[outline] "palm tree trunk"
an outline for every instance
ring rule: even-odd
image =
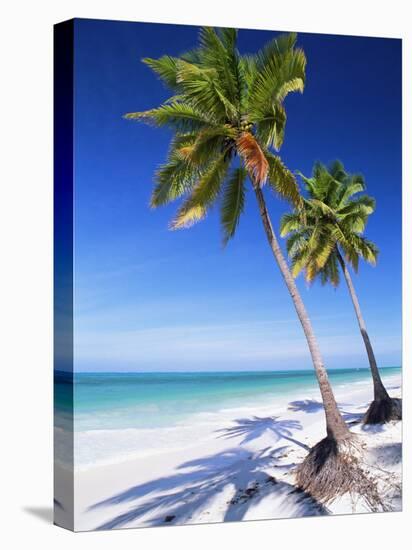
[[[261,188],[257,185],[253,185],[257,199],[262,220],[268,241],[291,296],[308,344],[319,385],[325,411],[326,421],[327,435],[336,440],[346,439],[349,435],[349,431],[340,413],[325,369],[320,351],[312,326],[305,307],[293,277],[290,271],[274,232]]]
[[[384,386],[379,373],[376,360],[372,346],[370,341],[365,322],[362,315],[359,302],[355,290],[350,273],[343,258],[338,249],[337,250],[337,256],[343,272],[349,291],[357,318],[360,330],[368,356],[373,381],[374,391],[374,400],[378,401],[385,400],[389,400],[390,398]]]

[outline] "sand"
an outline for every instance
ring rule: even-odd
[[[239,411],[225,411],[220,427],[211,426],[209,432],[203,428],[197,437],[194,429],[192,441],[180,449],[169,450],[160,444],[158,451],[121,462],[97,466],[75,473],[75,531],[89,530],[191,524],[231,521],[285,518],[319,515],[366,513],[372,511],[360,495],[346,495],[325,506],[295,488],[294,469],[305,457],[309,448],[325,436],[325,426],[323,412],[318,393],[313,392],[284,404],[273,415],[267,405],[239,418]],[[341,411],[352,432],[357,433],[363,446],[366,467],[377,482],[386,510],[397,511],[401,509],[401,421],[367,429],[359,422],[372,397],[370,381],[334,388]],[[400,397],[400,376],[384,379],[391,396]]]

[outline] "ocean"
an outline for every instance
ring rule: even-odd
[[[294,399],[320,399],[314,370],[287,370],[266,372],[237,372],[141,373],[75,373],[73,400],[74,405],[75,459],[76,467],[81,469],[100,463],[105,463],[166,449],[180,448],[193,442],[194,433],[199,437],[211,432],[211,426],[217,425],[238,415],[253,414],[254,410],[266,408],[278,414]],[[68,382],[67,374],[57,372],[55,379],[55,433],[59,460],[65,463],[65,437],[71,428],[71,414],[72,386]],[[348,369],[329,370],[329,375],[333,387],[342,387],[351,384],[364,384],[371,376],[368,368]],[[380,369],[383,380],[400,373],[399,366]]]

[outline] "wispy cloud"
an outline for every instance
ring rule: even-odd
[[[137,369],[144,369],[148,367],[165,368],[221,368],[237,366],[253,368],[266,367],[271,364],[275,368],[285,363],[306,366],[310,366],[310,358],[306,342],[300,328],[295,319],[288,320],[225,324],[187,325],[104,332],[92,331],[78,333],[75,338],[77,360],[81,363],[99,363],[115,367],[123,364],[132,365]],[[335,357],[363,357],[365,352],[359,334],[355,333],[332,334],[320,337],[320,343],[326,358]],[[390,352],[398,349],[396,341],[390,338],[385,341],[380,340],[376,352]]]
[[[83,278],[80,282],[82,284],[89,283],[89,284],[95,280],[103,281],[126,277],[133,275],[133,273],[141,273],[149,271],[152,271],[168,261],[168,257],[150,259],[140,262],[126,263],[115,268],[109,267],[105,269],[101,269],[94,271],[92,276],[88,273],[88,278]]]

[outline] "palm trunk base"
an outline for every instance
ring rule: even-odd
[[[389,396],[382,399],[375,399],[370,405],[363,419],[363,424],[380,424],[392,421],[397,421],[402,420],[402,400],[398,398],[390,398]]]
[[[310,494],[319,502],[326,504],[345,494],[361,494],[367,501],[371,509],[378,510],[381,506],[381,501],[374,481],[370,479],[361,466],[362,449],[355,436],[352,434],[340,441],[329,436],[317,443],[310,451],[303,463],[299,465],[296,471],[296,479],[298,487]]]

